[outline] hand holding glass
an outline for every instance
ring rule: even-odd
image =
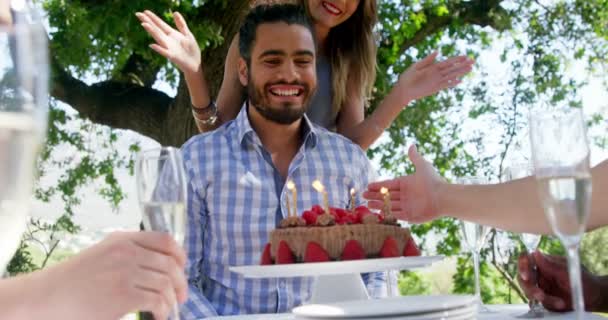
[[[137,192],[141,208],[143,212],[143,223],[146,230],[166,232],[171,234],[177,243],[183,244],[185,229],[185,212],[187,197],[187,185],[182,157],[179,150],[171,147],[165,147],[141,152],[138,157],[136,167]],[[177,304],[174,310],[173,319],[179,319]]]

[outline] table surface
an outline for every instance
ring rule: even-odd
[[[518,305],[487,305],[488,308],[494,312],[485,314],[478,314],[477,320],[493,319],[499,320],[516,319],[520,319],[516,317],[523,314],[529,309],[527,305],[520,304]],[[233,316],[208,318],[206,319],[225,320],[297,320],[296,316],[292,314],[264,314],[262,315],[255,315]],[[549,319],[564,320],[575,319],[574,313],[547,313],[543,319]],[[596,320],[605,320],[608,319],[591,313],[587,313],[585,319]]]

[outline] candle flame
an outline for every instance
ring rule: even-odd
[[[356,191],[354,188],[351,188],[350,190],[350,194],[351,196],[355,195]]]
[[[325,189],[323,185],[319,180],[315,180],[312,184],[312,186],[316,191],[320,192],[324,192]]]
[[[380,193],[384,195],[388,194],[388,189],[384,187],[382,187],[380,191]]]
[[[292,191],[295,190],[295,183],[294,185],[293,181],[289,180],[291,181],[288,181],[286,186],[287,186],[288,189]]]

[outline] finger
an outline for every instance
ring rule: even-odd
[[[140,12],[136,12],[135,14],[138,19],[141,22],[147,22],[152,23],[152,22],[145,14]]]
[[[180,32],[184,35],[189,35],[190,33],[190,31],[185,20],[182,15],[178,12],[174,12],[174,20],[177,27]]]
[[[181,267],[185,266],[187,258],[184,251],[171,236],[170,234],[162,232],[145,231],[147,232],[137,232],[133,234],[132,240],[139,246],[143,248],[173,257],[179,266]]]
[[[156,52],[162,56],[170,60],[173,58],[173,57],[170,51],[162,47],[157,44],[150,44],[149,47]]]
[[[453,88],[457,86],[462,83],[462,80],[458,79],[450,79],[440,83],[435,92],[438,92],[444,90]]]
[[[408,156],[414,165],[416,169],[423,166],[426,162],[426,160],[418,153],[417,146],[413,143],[408,150]]]
[[[543,302],[545,300],[546,296],[546,295],[543,290],[536,286],[533,282],[522,279],[521,274],[517,277],[518,282],[520,286],[524,292],[525,296],[529,299],[535,299],[539,301],[539,302]]]
[[[441,77],[443,80],[447,79],[451,79],[460,78],[464,76],[472,71],[472,66],[470,65],[455,65],[445,70],[441,71]]]
[[[537,251],[534,254],[536,265],[540,274],[542,274],[543,278],[546,278],[551,281],[563,281],[568,279],[567,266],[565,260],[561,260],[555,257],[549,257]]]
[[[550,255],[543,255],[546,259],[548,261],[557,265],[562,265],[565,267],[567,267],[567,261],[566,257],[562,256]],[[539,250],[538,255],[542,255],[542,254]]]
[[[435,62],[435,60],[438,55],[438,51],[434,51],[434,52],[430,54],[423,59],[419,61],[416,65],[416,69],[421,70],[419,69],[423,69],[431,65]]]
[[[154,319],[167,319],[171,308],[166,302],[163,296],[156,291],[141,287],[135,287],[136,293],[135,295],[138,302],[135,306],[136,309],[150,312],[154,315]]]
[[[530,260],[527,254],[521,254],[518,259],[518,271],[521,278],[525,281],[529,281],[531,277],[531,275],[533,271],[530,264]]]
[[[183,269],[177,265],[172,257],[151,251],[145,250],[146,251],[137,252],[135,259],[138,266],[144,270],[153,271],[166,277],[170,280],[171,288],[175,288],[175,294],[180,300],[187,295],[187,283]]]
[[[542,302],[543,306],[547,309],[551,311],[556,311],[560,312],[569,311],[571,308],[562,298],[550,295],[545,294],[545,295],[542,300],[537,299]]]
[[[141,23],[142,26],[155,41],[156,43],[165,48],[167,47],[166,34],[163,33],[157,28],[154,25],[147,22],[143,22],[145,23]]]
[[[373,191],[367,191],[363,193],[363,197],[366,199],[371,200],[384,200],[384,196],[382,193]],[[388,192],[390,193],[389,198],[394,201],[399,201],[400,199],[400,191],[399,193],[398,190],[394,192]]]
[[[446,69],[450,68],[455,65],[472,65],[474,62],[466,56],[459,56],[457,57],[452,57],[443,61],[434,64],[434,68],[439,71],[442,71]]]
[[[155,292],[163,296],[163,298],[168,305],[172,306],[177,303],[177,295],[173,285],[174,283],[172,279],[167,275],[152,269],[140,268],[134,278],[133,283],[135,287]]]
[[[164,21],[151,11],[149,10],[145,10],[144,12],[147,16],[153,23],[159,29],[166,34],[168,34],[175,30]]]
[[[370,183],[368,186],[368,190],[373,191],[378,191],[383,187],[384,187],[390,190],[399,190],[400,188],[399,179],[390,179],[392,180],[387,180]]]

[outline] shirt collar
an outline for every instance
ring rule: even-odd
[[[248,117],[247,104],[246,101],[235,120],[236,137],[238,142],[243,147],[249,137],[254,140],[248,140],[261,145],[261,141],[252,127]],[[304,132],[303,136],[304,146],[308,149],[313,148],[317,145],[318,137],[318,128],[316,128],[308,118],[306,114],[304,114],[302,123]]]

